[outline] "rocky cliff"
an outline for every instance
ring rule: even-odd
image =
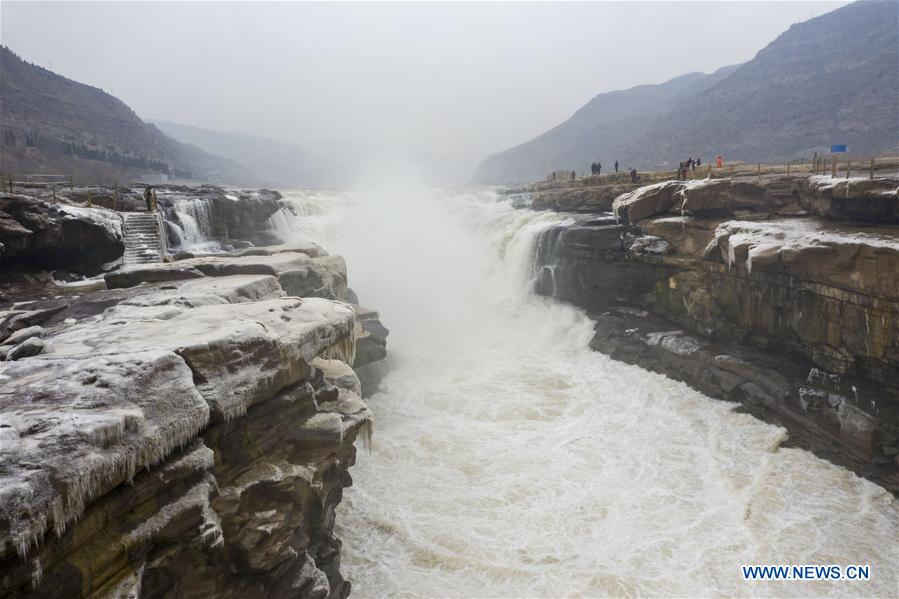
[[[49,286],[32,299],[6,304],[0,311],[0,478],[0,593],[4,596],[135,596],[346,597],[351,586],[340,575],[340,541],[333,534],[335,512],[355,458],[354,440],[371,434],[371,414],[361,397],[360,383],[351,367],[383,358],[386,332],[373,311],[348,304],[344,261],[312,246],[253,247],[243,252],[114,270],[101,278],[75,286]]]
[[[572,224],[553,228],[542,236],[538,250],[538,291],[585,307],[599,320],[593,348],[685,381],[715,397],[742,402],[747,409],[787,426],[795,440],[899,492],[899,285],[899,179],[771,178],[727,180],[667,181],[622,192],[612,203],[616,215],[582,215]]]

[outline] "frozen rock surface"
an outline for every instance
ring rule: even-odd
[[[325,255],[310,257],[307,253],[293,249],[272,250],[265,253],[265,248],[254,248],[255,252],[232,256],[207,256],[190,258],[167,264],[152,264],[127,267],[107,274],[105,280],[109,288],[131,287],[141,283],[167,281],[204,277],[218,277],[234,275],[270,275],[276,277],[280,285],[288,295],[303,297],[319,297],[342,300],[346,298],[347,282],[346,265],[342,257]]]
[[[120,259],[124,251],[123,222],[121,216],[116,212],[102,208],[85,208],[60,204],[21,194],[0,193],[0,265],[4,268],[30,266],[44,268],[66,268],[76,272],[95,273],[106,269],[106,264]]]
[[[894,449],[899,443],[899,230],[893,212],[898,179],[754,178],[662,182],[625,192],[614,199],[615,218],[581,216],[543,232],[538,244],[537,292],[577,304],[591,311],[600,321],[594,348],[685,381],[711,395],[742,402],[750,411],[785,425],[799,442],[899,492],[899,466]],[[780,380],[777,389],[766,388],[766,381]],[[628,308],[628,316],[614,314]]]
[[[316,258],[294,248],[265,251],[229,257],[210,257],[124,269],[108,274],[109,289],[16,304],[0,313],[0,327],[7,354],[26,343],[41,343],[41,352],[0,363],[0,595],[56,597],[99,596],[241,596],[346,597],[350,587],[340,574],[340,541],[333,535],[334,513],[355,458],[354,439],[371,437],[371,414],[361,398],[359,381],[349,364],[383,358],[387,334],[375,312],[338,301],[347,292],[344,260],[315,251]]]

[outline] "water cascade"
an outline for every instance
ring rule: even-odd
[[[882,488],[805,451],[784,446],[786,431],[735,410],[732,404],[711,399],[681,383],[588,350],[594,325],[581,310],[533,293],[535,264],[551,263],[553,229],[564,217],[517,208],[488,191],[465,192],[407,190],[389,193],[329,194],[298,192],[287,194],[282,233],[314,239],[348,259],[350,283],[364,300],[378,307],[391,332],[391,370],[368,402],[376,416],[371,455],[361,455],[338,515],[338,536],[343,539],[343,570],[359,596],[762,595],[823,595],[890,596],[897,589],[899,503]],[[746,583],[741,577],[740,564],[871,564],[872,580],[853,584],[812,581]]]
[[[183,250],[201,250],[213,244],[212,219],[211,203],[207,200],[202,198],[190,198],[188,199],[177,199],[168,207],[163,207],[163,214],[169,235],[170,245],[175,248]]]

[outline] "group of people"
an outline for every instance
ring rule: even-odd
[[[686,180],[689,172],[691,171],[695,171],[697,166],[698,167],[702,165],[701,158],[695,158],[691,157],[685,161],[680,161],[678,169],[678,180]]]
[[[598,161],[591,164],[591,175],[601,175],[602,164]],[[619,168],[619,162],[616,160],[614,164],[614,172],[618,174]]]

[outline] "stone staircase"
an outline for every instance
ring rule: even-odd
[[[160,237],[160,224],[156,214],[147,212],[124,212],[123,216],[124,220],[124,240],[125,244],[124,261],[125,266],[138,264],[155,263],[161,262],[163,257],[163,246]]]

